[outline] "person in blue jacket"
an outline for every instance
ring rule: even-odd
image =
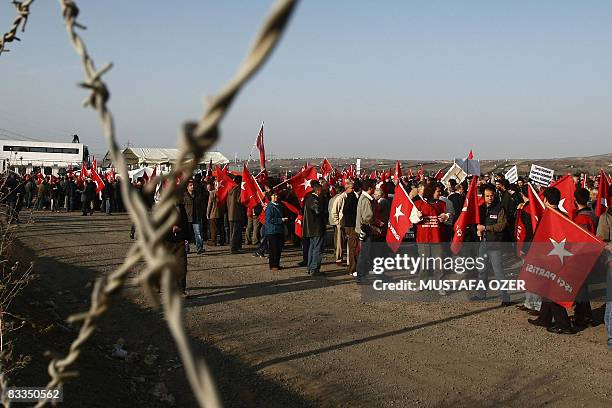
[[[269,202],[265,210],[265,216],[264,233],[267,237],[269,248],[269,266],[271,271],[278,271],[280,268],[280,260],[284,242],[284,222],[288,219],[283,217],[283,212],[280,204],[278,200],[278,196],[276,192],[268,192],[267,194]]]

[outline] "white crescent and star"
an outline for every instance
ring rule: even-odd
[[[550,241],[553,246],[553,249],[549,252],[548,256],[558,256],[561,263],[562,265],[564,262],[564,258],[567,257],[575,255],[565,249],[566,238],[558,242],[553,239],[554,238],[549,238]]]
[[[307,179],[306,178],[302,184],[305,190],[309,188],[310,186],[311,180]]]
[[[403,204],[399,204],[395,209],[395,212],[394,216],[396,220],[396,222],[397,224],[400,216],[405,216],[405,214],[401,211],[402,207]]]
[[[567,213],[569,212],[565,209],[564,204],[566,200],[567,199],[563,198],[559,201],[558,207],[562,212]]]

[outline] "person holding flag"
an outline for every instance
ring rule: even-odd
[[[606,243],[606,254],[604,258],[606,262],[607,272],[607,291],[604,317],[604,321],[607,332],[607,345],[609,350],[612,350],[612,206],[609,206],[606,212],[603,213],[599,218],[596,235]]]
[[[485,203],[479,206],[479,217],[480,221],[476,226],[476,232],[480,240],[480,244],[478,248],[478,256],[487,259],[496,279],[501,280],[506,279],[502,264],[502,253],[500,244],[504,239],[504,234],[508,225],[505,211],[501,204],[496,198],[496,189],[494,185],[490,184],[485,184],[483,191],[484,199]],[[505,307],[513,305],[506,290],[500,290],[501,306]],[[478,269],[478,276],[480,280],[486,283],[489,265]],[[484,300],[486,297],[486,290],[480,290],[473,300]]]
[[[270,191],[265,195],[269,201],[265,211],[265,216],[264,233],[268,241],[269,257],[269,267],[271,271],[278,271],[280,268],[280,262],[284,241],[284,222],[288,219],[283,216],[283,214],[279,199],[278,193]]]
[[[86,216],[89,211],[89,215],[93,215],[93,211],[92,202],[94,200],[96,192],[96,185],[89,176],[87,177],[81,193],[82,216]]]
[[[547,330],[559,334],[575,334],[576,332],[573,328],[565,307],[560,305],[549,299],[543,297],[539,316],[535,319],[527,319],[530,324],[547,328]],[[555,187],[549,187],[544,190],[544,198],[543,202],[545,206],[544,214],[547,209],[554,209],[558,215],[560,212],[558,205],[561,200],[561,192]],[[534,242],[539,242],[537,232],[534,238]],[[567,217],[567,212],[563,212],[564,216]],[[564,258],[561,255],[560,260]],[[556,250],[556,247],[552,249]]]

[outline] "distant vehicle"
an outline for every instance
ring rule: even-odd
[[[88,147],[81,143],[67,143],[45,142],[14,140],[0,140],[0,170],[5,171],[8,169],[17,169],[22,172],[30,173],[37,168],[40,168],[45,175],[57,175],[65,172],[71,165],[74,170],[79,169],[83,161],[87,162],[89,159]]]

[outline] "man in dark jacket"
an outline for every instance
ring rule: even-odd
[[[104,185],[102,192],[102,199],[105,206],[105,211],[107,215],[112,215],[111,211],[112,209],[113,200],[114,192],[113,194],[114,186],[111,182],[107,181]]]
[[[237,185],[230,190],[227,196],[227,213],[229,224],[230,253],[235,253],[242,248],[242,216],[243,208],[240,202],[241,184],[241,176],[235,176],[234,181]]]
[[[322,250],[325,233],[325,212],[321,204],[321,195],[322,187],[317,181],[311,182],[312,192],[305,198],[303,210],[304,211],[303,220],[303,237],[309,238],[308,257],[307,270],[309,274],[315,276],[320,274],[320,269],[322,254]]]
[[[357,205],[360,193],[361,193],[361,184],[360,180],[356,180],[354,183],[350,181],[346,183],[345,190],[346,197],[343,208],[342,228],[344,228],[347,238],[347,255],[348,271],[350,275],[356,272],[357,264],[357,255],[358,237],[355,231],[357,212]]]
[[[204,253],[204,246],[203,239],[200,228],[203,216],[202,207],[202,202],[201,197],[196,194],[195,189],[195,185],[193,180],[189,180],[187,186],[187,190],[184,195],[184,206],[187,219],[190,225],[189,232],[193,232],[193,235],[196,247],[197,253],[200,254]]]
[[[82,212],[82,216],[86,216],[88,211],[90,215],[93,215],[92,201],[95,197],[96,189],[96,184],[88,177],[81,194]]]
[[[174,275],[176,284],[183,295],[186,295],[187,256],[185,245],[185,241],[188,237],[187,233],[188,229],[188,225],[186,213],[183,206],[176,204],[175,209],[179,216],[177,222],[170,230],[164,240],[164,244],[170,253],[174,255],[176,262],[172,263],[172,271]]]
[[[504,240],[506,230],[508,225],[505,210],[496,198],[496,191],[495,186],[488,184],[485,185],[483,194],[485,203],[479,207],[481,224],[476,225],[476,229],[478,236],[482,237],[479,248],[479,257],[488,259],[491,268],[497,280],[502,280],[506,279],[502,264],[501,242]],[[501,306],[511,306],[510,298],[506,290],[500,290]],[[478,278],[487,284],[487,274],[488,265],[483,268],[478,269]],[[475,299],[482,299],[486,298],[486,290],[480,290]]]
[[[75,197],[77,188],[76,184],[72,178],[68,178],[65,184],[65,207],[67,212],[72,212],[75,207]]]

